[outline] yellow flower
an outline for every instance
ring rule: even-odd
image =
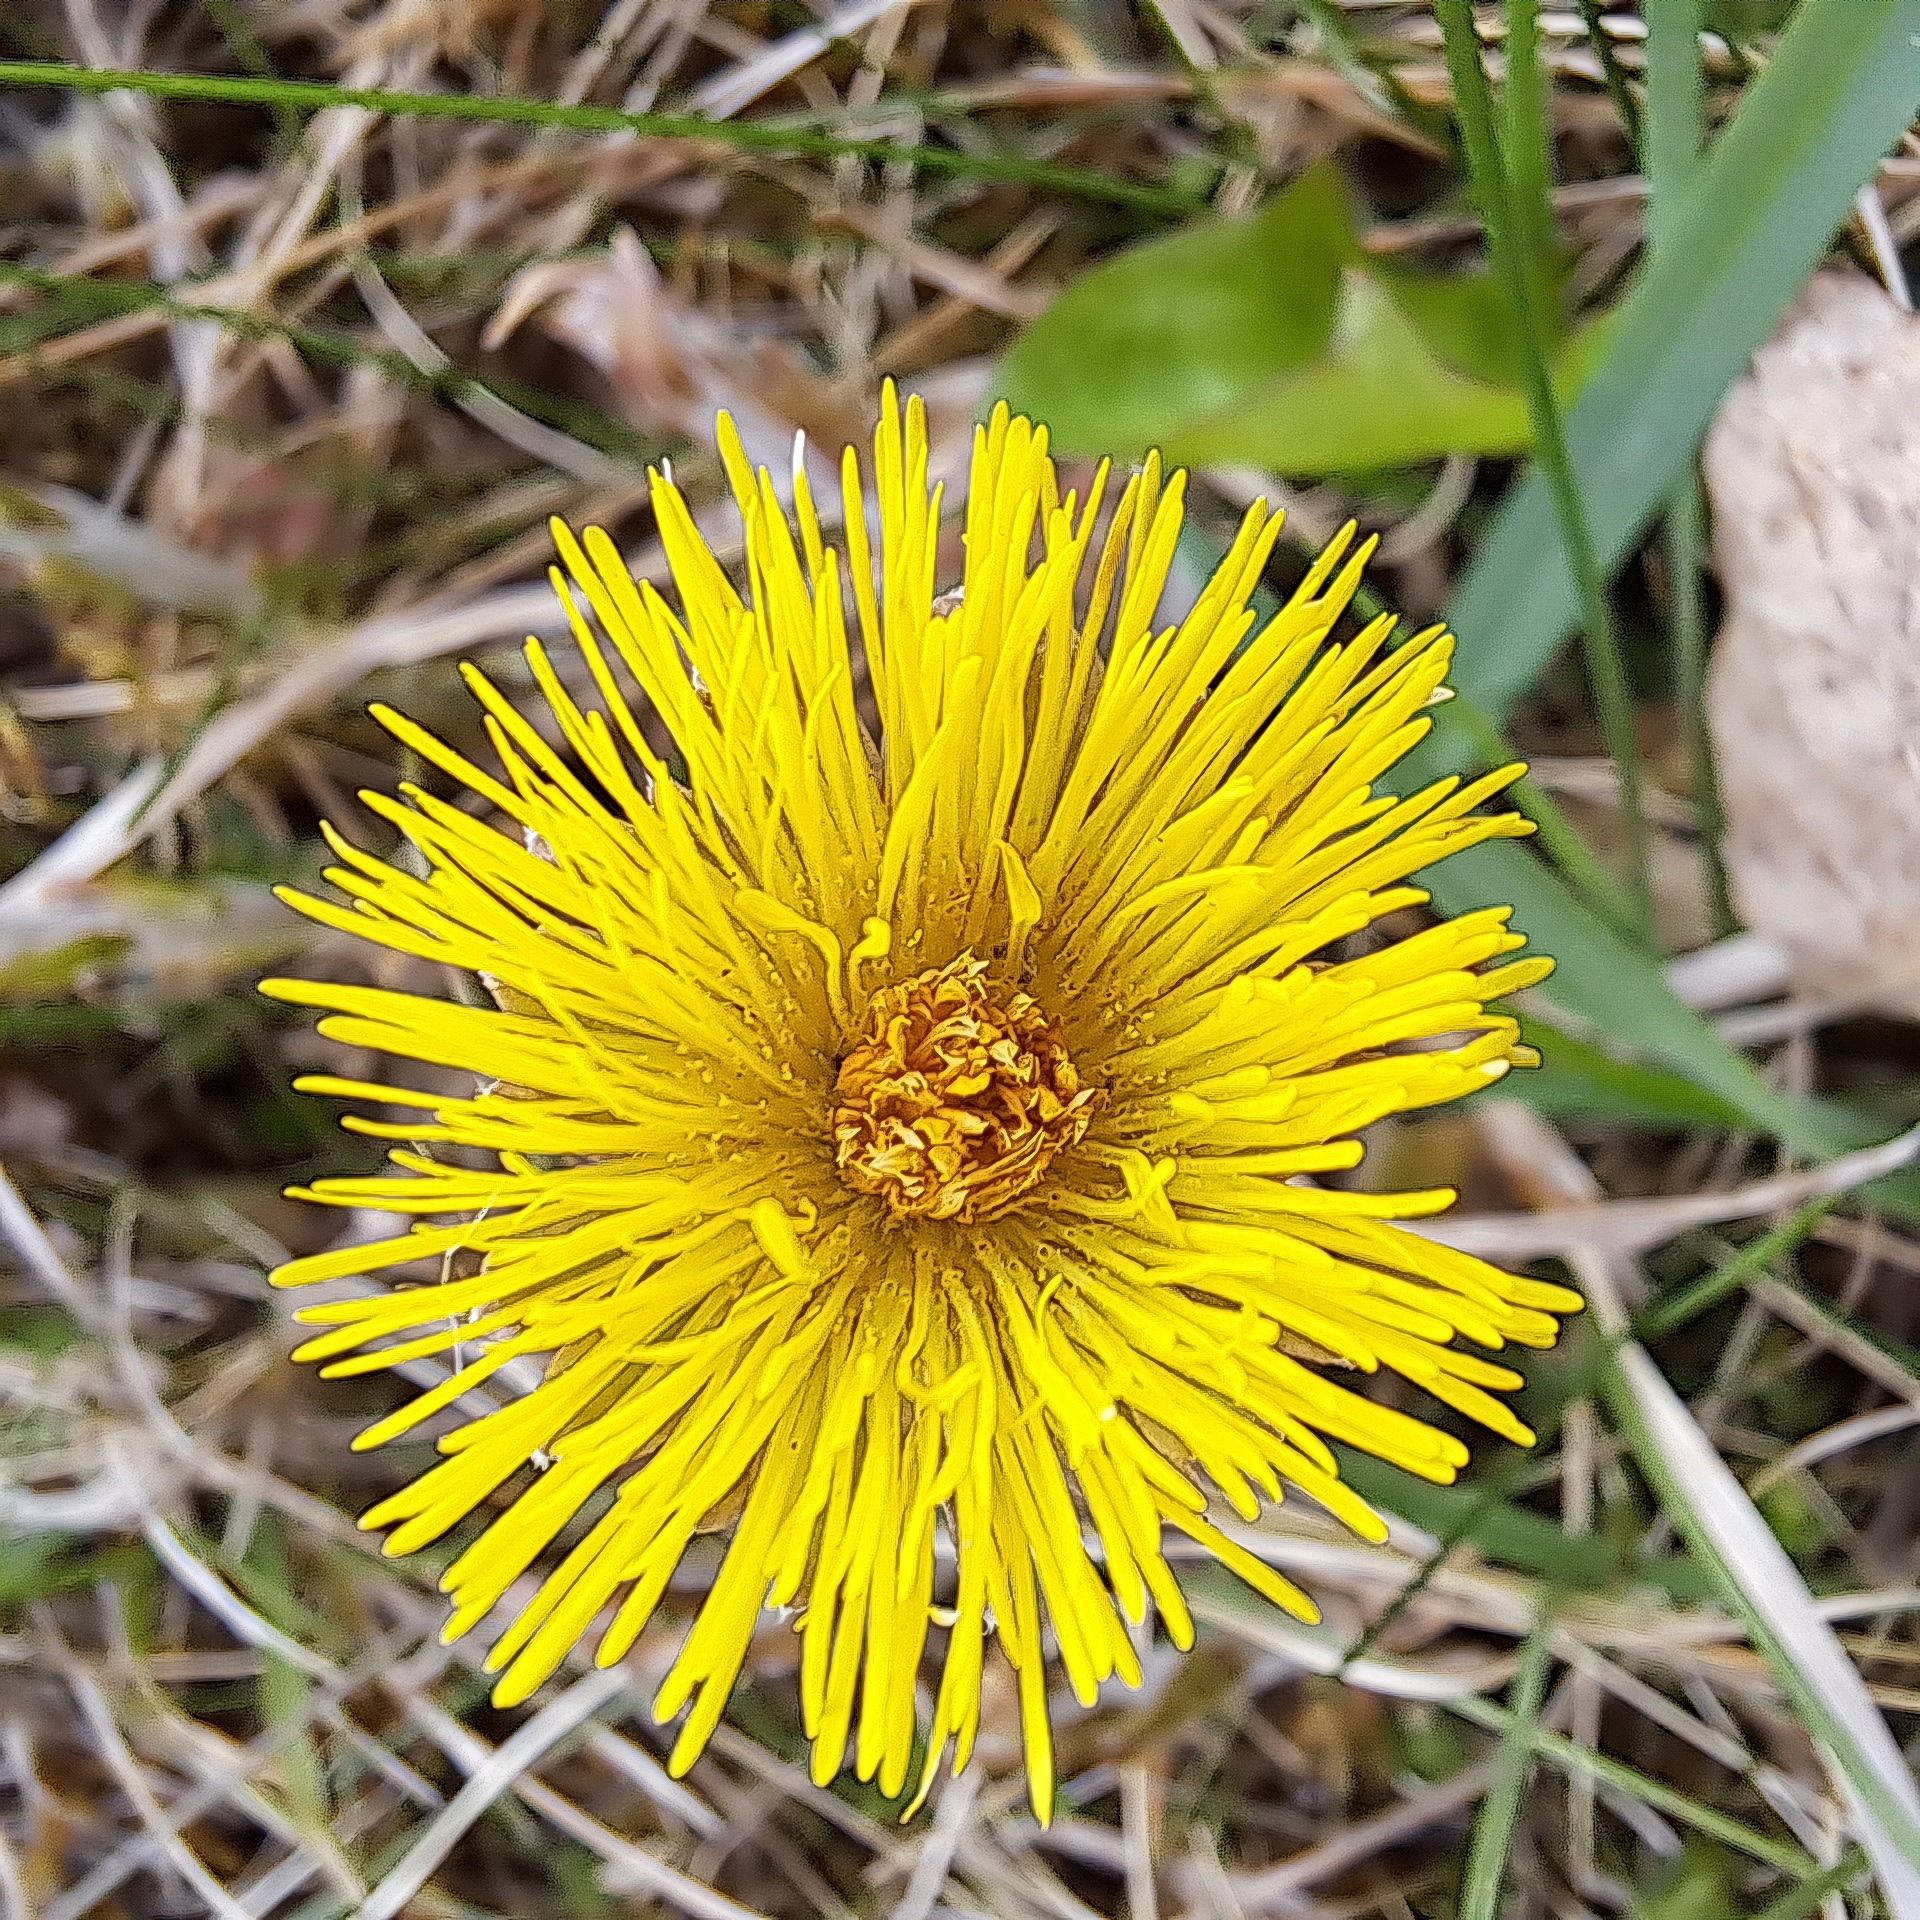
[[[1394,800],[1372,787],[1425,732],[1452,650],[1439,628],[1388,651],[1389,618],[1335,641],[1367,553],[1343,533],[1271,621],[1248,609],[1279,527],[1258,505],[1184,621],[1153,625],[1181,525],[1182,480],[1149,461],[1101,527],[1107,473],[1062,499],[1042,430],[1001,410],[974,441],[962,592],[936,599],[939,516],[921,411],[888,395],[869,480],[844,456],[845,555],[828,545],[797,461],[793,521],[723,419],[719,442],[746,526],[746,595],[729,583],[669,479],[652,488],[679,605],[630,578],[605,534],[554,529],[582,672],[566,680],[536,641],[525,652],[552,719],[539,728],[469,666],[500,778],[389,710],[381,722],[500,824],[413,787],[366,803],[414,843],[427,878],[329,836],[346,905],[288,894],[314,920],[483,978],[493,1007],[306,980],[267,983],[340,1041],[476,1077],[463,1097],[316,1076],[307,1090],[421,1109],[420,1118],[346,1125],[397,1142],[394,1177],[319,1181],[307,1199],[445,1221],[292,1262],[282,1285],[423,1267],[432,1280],[307,1308],[305,1358],[347,1375],[450,1352],[457,1370],[357,1440],[372,1447],[447,1409],[518,1356],[546,1355],[542,1383],[439,1439],[440,1462],[364,1516],[398,1555],[487,1515],[445,1576],[451,1638],[475,1627],[572,1523],[597,1515],[490,1649],[501,1705],[530,1696],[611,1604],[596,1657],[617,1662],[649,1621],[695,1532],[731,1525],[724,1557],[656,1703],[684,1770],[714,1730],[765,1608],[793,1608],[815,1780],[853,1764],[891,1796],[907,1786],[921,1657],[938,1626],[945,1656],[919,1792],[975,1743],[988,1627],[1017,1673],[1033,1805],[1052,1806],[1046,1632],[1078,1700],[1140,1673],[1130,1628],[1152,1606],[1178,1646],[1193,1630],[1162,1545],[1171,1526],[1302,1619],[1313,1604],[1208,1518],[1216,1499],[1250,1521],[1291,1484],[1374,1540],[1386,1529],[1339,1478],[1330,1438],[1445,1483],[1469,1457],[1457,1438],[1354,1393],[1308,1363],[1394,1373],[1511,1441],[1531,1437],[1495,1394],[1520,1376],[1455,1344],[1548,1346],[1577,1295],[1499,1271],[1390,1224],[1442,1210],[1449,1193],[1359,1194],[1311,1183],[1360,1161],[1359,1129],[1476,1090],[1533,1057],[1491,1002],[1544,976],[1498,909],[1393,938],[1358,935],[1427,898],[1407,877],[1523,820],[1473,812],[1519,769]]]

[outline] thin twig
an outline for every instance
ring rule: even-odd
[[[1778,1175],[1729,1192],[1679,1195],[1660,1199],[1598,1202],[1592,1205],[1532,1213],[1485,1215],[1464,1214],[1415,1223],[1422,1234],[1485,1259],[1522,1262],[1581,1246],[1627,1255],[1642,1253],[1696,1228],[1793,1209],[1825,1196],[1844,1193],[1909,1164],[1920,1152],[1920,1129],[1914,1129],[1882,1145],[1847,1155],[1816,1168]]]
[[[631,1681],[623,1669],[598,1670],[577,1681],[535,1715],[475,1767],[457,1795],[430,1819],[402,1856],[361,1904],[359,1920],[391,1920],[415,1895],[458,1841],[513,1784],[586,1720],[626,1691]]]
[[[0,1920],[32,1920],[24,1885],[11,1843],[4,1830],[0,1828]]]
[[[1467,1767],[1449,1778],[1373,1815],[1348,1823],[1330,1837],[1266,1870],[1228,1876],[1241,1908],[1249,1915],[1277,1908],[1314,1885],[1343,1874],[1431,1828],[1450,1823],[1479,1801],[1495,1778],[1495,1763],[1489,1760]]]
[[[1125,1876],[1130,1920],[1158,1920],[1158,1895],[1153,1851],[1154,1801],[1160,1783],[1149,1766],[1137,1762],[1121,1768],[1120,1795]]]
[[[315,1679],[325,1682],[336,1678],[339,1668],[269,1623],[246,1604],[217,1574],[186,1547],[158,1515],[148,1512],[141,1528],[150,1548],[163,1565],[244,1643],[268,1651]]]
[[[552,1788],[523,1771],[509,1783],[512,1792],[553,1825],[600,1856],[623,1887],[653,1895],[696,1920],[767,1920],[763,1915],[704,1886],[641,1847],[610,1830]],[[401,1695],[409,1715],[470,1778],[486,1765],[494,1749],[423,1695]]]
[[[27,1272],[35,1278],[89,1331],[99,1331],[103,1323],[102,1308],[71,1273],[7,1173],[4,1163],[0,1163],[0,1237],[10,1244]]]
[[[121,1735],[108,1702],[84,1667],[74,1659],[43,1610],[40,1617],[55,1663],[73,1695],[97,1751],[133,1805],[167,1861],[219,1920],[254,1920],[187,1845],[154,1798],[140,1766]]]
[[[940,1900],[957,1853],[972,1821],[980,1782],[977,1768],[950,1779],[941,1791],[932,1822],[920,1849],[907,1885],[895,1910],[895,1920],[926,1920]]]
[[[1856,210],[1888,295],[1903,312],[1914,312],[1914,304],[1897,240],[1893,232],[1876,184],[1870,180],[1861,187],[1856,198]]]

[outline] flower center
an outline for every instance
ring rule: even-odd
[[[1058,1152],[1082,1139],[1104,1095],[1083,1085],[1058,1030],[1029,995],[988,982],[984,963],[965,958],[873,994],[865,1028],[841,1064],[831,1118],[837,1164],[850,1187],[883,1197],[895,1216],[972,1222],[996,1217],[1037,1184]]]

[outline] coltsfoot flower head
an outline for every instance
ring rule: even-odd
[[[1059,1151],[1084,1138],[1102,1092],[1082,1085],[1059,1030],[1025,991],[997,989],[983,978],[986,963],[964,958],[900,985],[877,989],[867,1007],[866,1032],[853,1041],[840,1065],[832,1121],[837,1163],[850,1186],[885,1198],[896,1216],[973,1222],[998,1216],[1039,1183]]]
[[[976,1741],[988,1630],[1016,1671],[1034,1808],[1053,1801],[1045,1671],[1049,1638],[1077,1698],[1140,1675],[1129,1629],[1151,1606],[1179,1646],[1193,1629],[1162,1543],[1171,1526],[1302,1619],[1313,1603],[1210,1518],[1303,1491],[1371,1540],[1386,1529],[1339,1478],[1332,1439],[1445,1483],[1468,1458],[1455,1436],[1362,1396],[1306,1361],[1394,1374],[1509,1440],[1531,1438],[1497,1394],[1521,1377],[1466,1347],[1549,1346],[1576,1295],[1492,1268],[1394,1224],[1442,1210],[1451,1194],[1334,1191],[1311,1177],[1355,1166],[1365,1126],[1477,1090],[1532,1057],[1497,1001],[1547,972],[1495,909],[1387,939],[1377,923],[1427,899],[1408,877],[1523,820],[1477,812],[1519,769],[1394,799],[1373,786],[1424,734],[1451,655],[1440,628],[1390,648],[1390,619],[1336,640],[1367,552],[1343,533],[1270,621],[1249,610],[1279,527],[1258,505],[1188,614],[1154,625],[1181,523],[1182,480],[1151,461],[1111,501],[1107,472],[1063,498],[1042,430],[1002,410],[975,436],[961,594],[935,599],[940,511],[921,414],[888,396],[868,475],[848,450],[837,516],[820,510],[796,461],[791,512],[722,420],[719,443],[746,527],[745,593],[723,573],[669,479],[652,490],[676,597],[632,579],[605,534],[554,528],[579,670],[525,650],[552,725],[538,727],[472,667],[494,765],[480,767],[398,714],[375,710],[398,739],[476,798],[485,819],[415,786],[365,802],[413,843],[426,877],[329,836],[344,903],[289,894],[314,920],[483,978],[493,1006],[304,980],[267,983],[343,1042],[474,1076],[459,1096],[315,1076],[306,1089],[420,1111],[346,1125],[399,1144],[390,1176],[319,1181],[308,1199],[420,1218],[408,1233],[291,1262],[281,1284],[417,1270],[425,1280],[306,1308],[305,1357],[337,1376],[450,1354],[448,1375],[358,1438],[370,1447],[457,1407],[518,1356],[540,1357],[542,1382],[441,1435],[438,1464],[364,1516],[402,1554],[486,1516],[444,1576],[451,1638],[476,1627],[565,1532],[577,1536],[489,1649],[501,1704],[530,1696],[600,1619],[597,1659],[619,1661],[650,1621],[695,1533],[730,1526],[727,1548],[656,1702],[684,1770],[714,1730],[765,1608],[797,1608],[801,1699],[817,1782],[852,1763],[891,1796],[908,1787],[918,1671],[936,1629],[944,1655],[919,1795],[951,1744],[958,1769]]]

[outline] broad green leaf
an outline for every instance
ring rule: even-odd
[[[1139,246],[1081,277],[1013,346],[1002,365],[998,390],[1014,405],[1045,421],[1062,451],[1137,456],[1153,446],[1183,464],[1246,463],[1299,475],[1367,471],[1463,452],[1508,455],[1529,443],[1528,414],[1517,386],[1516,341],[1497,290],[1486,274],[1437,275],[1370,258],[1354,242],[1337,174],[1317,166],[1248,220],[1209,224]],[[1570,390],[1592,356],[1592,339],[1585,336],[1559,353],[1555,373]]]
[[[1704,11],[1707,25],[1720,34],[1740,40],[1778,29],[1792,12],[1794,0],[1710,0]]]
[[[1618,316],[1605,355],[1567,417],[1567,441],[1592,533],[1605,566],[1617,566],[1686,468],[1720,400],[1806,280],[1859,188],[1920,109],[1920,0],[1804,0],[1730,124],[1698,168],[1666,231],[1671,239],[1646,266]],[[1535,678],[1577,621],[1575,592],[1547,487],[1538,471],[1528,471],[1510,489],[1449,611],[1461,639],[1457,684],[1497,721]]]
[[[1353,249],[1339,178],[1329,166],[1315,167],[1249,219],[1208,223],[1132,248],[1075,281],[1011,348],[1000,369],[1000,390],[1013,405],[1046,422],[1055,447],[1138,458],[1181,423],[1238,405],[1276,377],[1309,363],[1325,350],[1332,331],[1343,265]]]
[[[1530,436],[1527,405],[1517,389],[1474,378],[1445,363],[1390,285],[1361,268],[1344,273],[1333,335],[1323,356],[1231,408],[1167,433],[1163,451],[1182,465],[1249,464],[1296,474],[1360,473],[1453,454],[1507,455],[1525,448]],[[1487,366],[1498,364],[1505,349],[1497,327],[1472,328],[1473,320],[1491,321],[1498,298],[1479,275],[1452,289],[1421,289],[1425,304],[1460,357]]]
[[[1422,340],[1445,366],[1476,381],[1516,389],[1520,378],[1521,345],[1503,294],[1491,275],[1482,273],[1441,274],[1412,271],[1397,263],[1374,262],[1368,271],[1417,329]],[[1564,273],[1557,268],[1539,275],[1542,311],[1550,315],[1559,314]]]

